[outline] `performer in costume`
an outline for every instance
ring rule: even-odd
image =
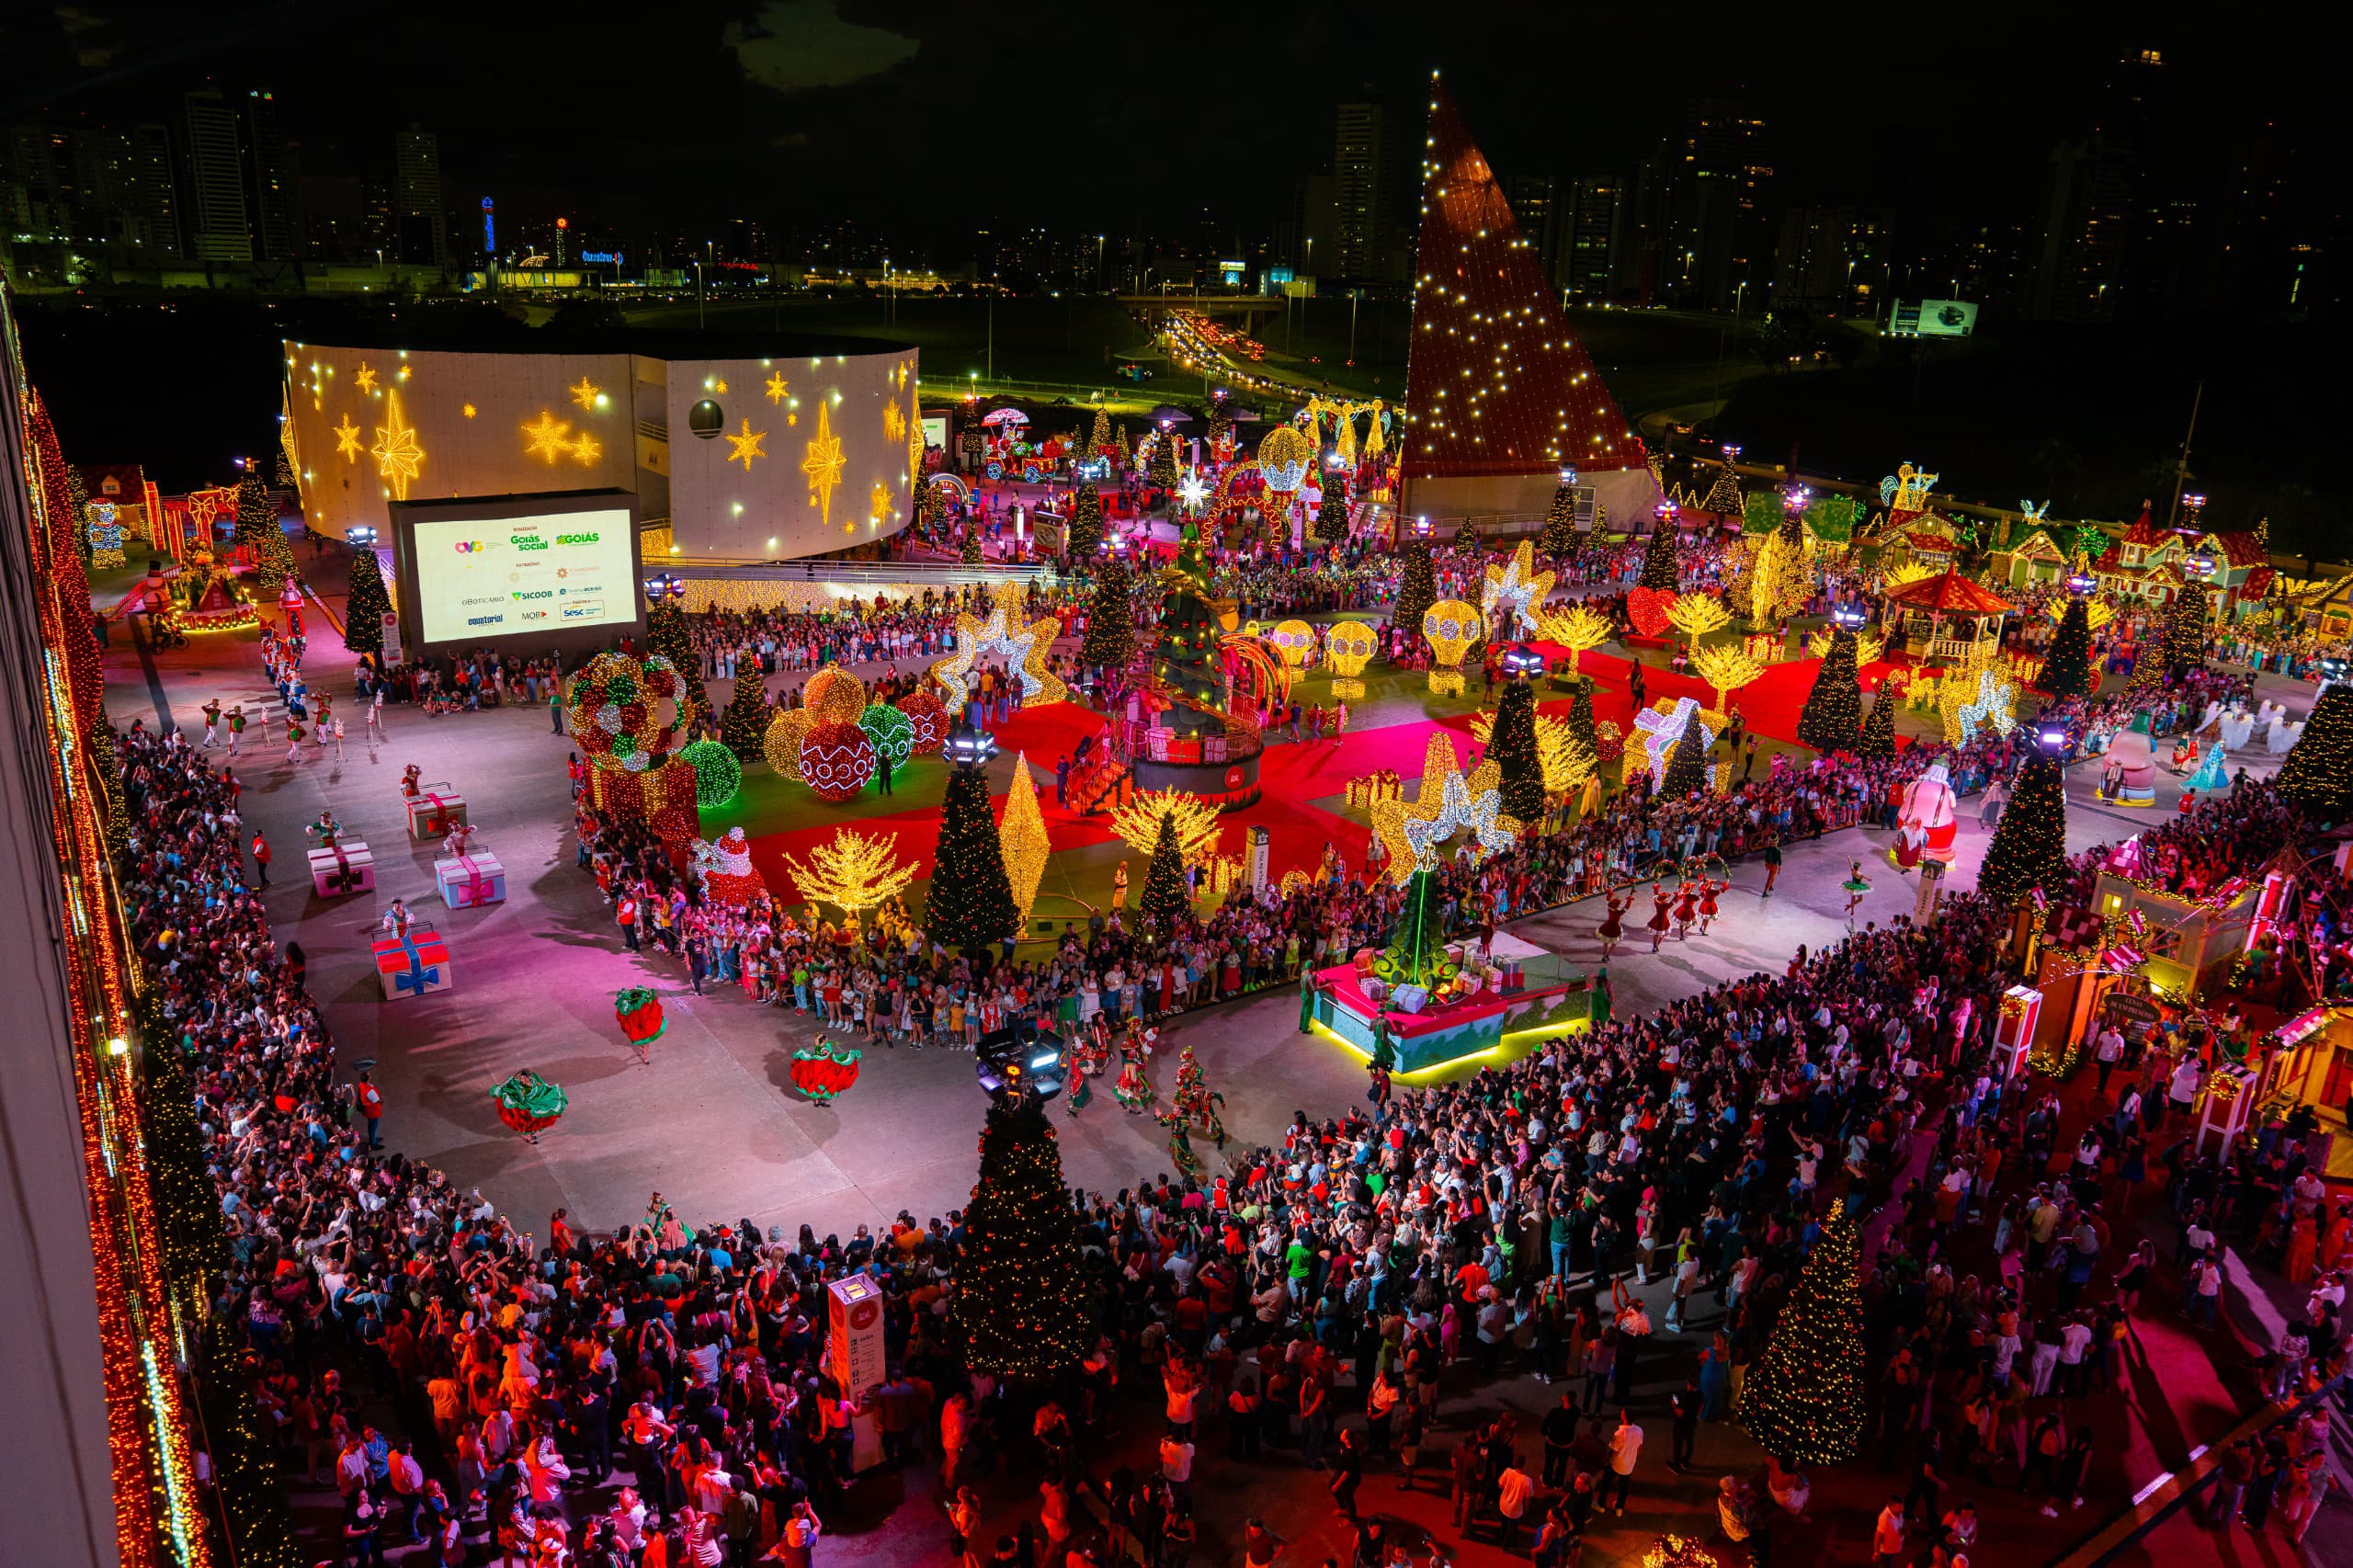
[[[1679,883],[1673,909],[1672,916],[1678,940],[1687,939],[1688,929],[1697,918],[1697,892],[1692,882],[1687,880]]]
[[[319,817],[305,828],[306,835],[318,837],[322,848],[331,849],[335,847],[337,836],[341,831],[340,825],[331,810],[323,810]]]
[[[1159,1124],[1170,1130],[1169,1151],[1179,1175],[1189,1178],[1198,1176],[1202,1169],[1201,1163],[1190,1145],[1187,1116],[1180,1109],[1154,1116]]]
[[[1615,890],[1605,894],[1606,914],[1597,931],[1603,943],[1603,958],[1606,961],[1623,935],[1622,917],[1632,902],[1634,894],[1631,888],[1626,890],[1622,897]]]
[[[1850,876],[1842,885],[1848,896],[1844,912],[1850,929],[1853,926],[1854,912],[1866,893],[1870,890],[1871,884],[1862,872],[1859,860],[1850,861]]]
[[[445,855],[449,858],[461,858],[472,853],[472,844],[476,830],[472,824],[461,822],[453,824],[450,831],[445,837],[443,847]]]
[[[566,1108],[567,1100],[563,1089],[525,1067],[491,1091],[502,1121],[523,1135],[528,1143],[538,1144],[541,1131],[553,1125]]]
[[[1659,950],[1669,924],[1669,910],[1672,899],[1663,883],[1654,883],[1654,913],[1646,924],[1653,933],[1654,954]]]
[[[1154,1092],[1143,1065],[1150,1048],[1140,1025],[1134,1020],[1129,1020],[1127,1035],[1120,1046],[1123,1064],[1114,1087],[1114,1097],[1129,1114],[1142,1114],[1154,1101]]]
[[[413,799],[420,794],[421,767],[412,762],[404,768],[402,781],[404,797]]]
[[[1721,892],[1728,889],[1729,881],[1703,876],[1699,911],[1699,927],[1703,935],[1707,934],[1711,923],[1719,914],[1718,897]]]

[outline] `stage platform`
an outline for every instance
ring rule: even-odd
[[[1587,972],[1570,960],[1498,931],[1490,955],[1497,963],[1516,962],[1520,972],[1517,988],[1499,991],[1485,987],[1456,1002],[1428,1006],[1417,1013],[1376,1006],[1362,986],[1358,971],[1352,964],[1322,969],[1311,1017],[1323,1034],[1369,1062],[1377,1021],[1386,1019],[1400,1074],[1435,1073],[1485,1057],[1502,1058],[1512,1049],[1550,1036],[1588,1029],[1594,995]]]

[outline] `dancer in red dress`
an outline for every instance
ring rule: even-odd
[[[1646,925],[1654,933],[1654,954],[1658,951],[1668,928],[1670,905],[1672,897],[1662,883],[1654,882],[1653,892],[1654,913]]]
[[[1699,910],[1699,927],[1703,935],[1708,933],[1710,923],[1719,915],[1718,895],[1728,889],[1728,881],[1709,877],[1702,880]]]
[[[1680,882],[1675,899],[1672,916],[1678,940],[1687,939],[1688,929],[1696,918],[1698,894],[1693,883],[1688,880]]]
[[[1633,892],[1629,889],[1621,897],[1615,892],[1605,894],[1606,915],[1597,932],[1603,943],[1603,959],[1605,963],[1624,934],[1622,917],[1633,900]]]

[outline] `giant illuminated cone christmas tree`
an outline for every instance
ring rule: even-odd
[[[948,1326],[966,1368],[1034,1389],[1076,1368],[1090,1346],[1074,1214],[1054,1132],[1036,1099],[993,1105],[981,1140],[979,1177],[967,1208]]]
[[[938,941],[974,954],[1015,931],[1021,916],[1005,864],[1000,837],[991,812],[986,778],[977,767],[959,767],[951,770],[946,789],[932,874],[926,894],[926,924]]]
[[[2353,687],[2340,684],[2328,687],[2315,702],[2302,733],[2289,753],[2274,784],[2280,795],[2311,808],[2326,821],[2341,821],[2353,812]]]
[[[2066,881],[2065,804],[2063,771],[2054,758],[2037,748],[2019,769],[2010,803],[2002,815],[1979,872],[1978,890],[2000,906],[2010,906],[2037,888],[2056,889]]]
[[[1206,586],[1206,568],[1197,541],[1188,540],[1180,549],[1175,571],[1162,575],[1169,588],[1154,668],[1155,676],[1199,705],[1170,710],[1165,722],[1181,733],[1193,733],[1222,725],[1204,710],[1217,710],[1222,704],[1222,625]]]
[[[1807,1464],[1832,1464],[1853,1459],[1859,1450],[1864,1421],[1864,1320],[1859,1280],[1859,1236],[1843,1204],[1838,1204],[1811,1253],[1756,1363],[1745,1380],[1738,1412],[1740,1421],[1765,1453]]]
[[[1842,628],[1834,633],[1831,645],[1822,661],[1796,726],[1799,742],[1824,753],[1855,750],[1861,726],[1856,640],[1851,632]]]
[[[2079,597],[2072,598],[2063,613],[2035,684],[2053,698],[2062,699],[2088,694],[2098,683],[2092,667],[2087,601]]]

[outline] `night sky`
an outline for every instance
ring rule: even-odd
[[[745,217],[785,225],[835,215],[920,232],[991,220],[1058,228],[1173,229],[1196,220],[1263,233],[1296,182],[1329,153],[1332,104],[1374,92],[1400,109],[1403,153],[1416,151],[1421,81],[1441,68],[1492,161],[1505,173],[1627,173],[1699,97],[1728,95],[1757,106],[1771,125],[1776,202],[1862,200],[2017,220],[2033,209],[2052,141],[2086,129],[2105,67],[2126,45],[2167,55],[2166,132],[2194,150],[2275,114],[2295,120],[2336,101],[2325,51],[2288,47],[2270,28],[2178,33],[2162,17],[2039,6],[1916,15],[1861,5],[1810,6],[1793,26],[1759,6],[1596,6],[1538,5],[1208,6],[797,0],[585,6],[158,4],[152,0],[82,0],[44,9],[0,7],[0,122],[41,114],[118,123],[176,116],[157,104],[203,82],[274,88],[306,174],[375,175],[387,159],[390,135],[413,121],[439,134],[450,206],[485,191],[522,220],[563,210],[627,225]]]

